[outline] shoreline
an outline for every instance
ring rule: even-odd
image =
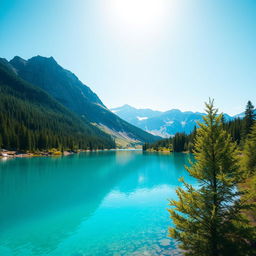
[[[82,152],[90,152],[101,151],[99,150],[84,150],[80,149],[76,151],[68,150],[62,152],[57,150],[45,151],[31,152],[27,152],[25,153],[13,150],[0,150],[0,159],[5,159],[22,158],[41,157],[60,156],[66,156],[79,153]],[[107,150],[111,150],[109,149],[103,149],[104,151]]]
[[[87,149],[87,150],[83,149],[75,150],[66,150],[62,152],[58,150],[54,149],[47,151],[27,152],[21,152],[13,150],[6,150],[4,149],[0,150],[0,160],[3,159],[3,160],[19,158],[23,158],[42,157],[50,157],[63,156],[67,156],[84,152],[90,152],[111,151],[140,151],[150,153],[161,153],[166,154],[181,153],[186,154],[190,153],[187,151],[179,152],[175,152],[167,150],[154,150],[150,149],[144,150],[136,148],[122,148],[124,149],[119,148],[113,149],[115,148],[111,149],[99,149],[91,150]]]
[[[185,151],[177,152],[167,149],[163,149],[155,150],[151,148],[152,149],[147,149],[142,151],[144,152],[155,153],[169,153],[167,154],[178,153],[188,154],[190,153],[189,151]]]
[[[138,151],[142,149],[130,148],[126,148],[122,149],[118,148],[114,149],[115,148],[111,149],[99,149],[91,150],[87,149],[71,150],[66,150],[62,152],[58,150],[54,149],[47,151],[27,152],[21,152],[14,150],[6,150],[4,149],[0,150],[0,159],[5,159],[23,158],[42,157],[63,156],[67,156],[84,152],[91,152],[110,151],[125,151],[127,150]]]

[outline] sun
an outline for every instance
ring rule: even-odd
[[[159,0],[111,0],[110,6],[111,5],[112,5],[114,13],[120,21],[127,25],[132,26],[147,26],[158,21],[159,20],[164,16],[164,8],[163,1]]]
[[[124,30],[140,31],[153,30],[158,29],[161,25],[166,17],[167,0],[108,0],[106,6],[108,10],[109,15],[113,24],[120,27]]]

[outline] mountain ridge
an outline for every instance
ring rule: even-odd
[[[158,136],[165,138],[167,138],[174,135],[175,133],[180,132],[190,133],[194,128],[197,124],[198,121],[202,121],[202,117],[206,114],[204,113],[188,111],[182,111],[178,109],[174,109],[163,111],[152,110],[148,108],[142,109],[138,109],[131,106],[127,104],[123,105],[123,106],[115,108],[111,108],[111,110],[122,118],[137,126],[146,131]],[[234,117],[224,114],[225,120],[232,120]],[[151,115],[147,115],[148,112]]]
[[[132,146],[136,144],[142,144],[146,142],[153,142],[160,138],[158,138],[133,125],[122,119],[110,111],[102,102],[99,98],[88,86],[84,84],[70,71],[65,69],[59,65],[53,57],[48,57],[36,56],[26,60],[16,56],[9,62],[12,65],[20,77],[44,90],[64,106],[81,117],[86,119],[96,126],[112,136],[118,143],[120,147],[125,146]]]
[[[90,148],[111,148],[115,147],[114,141],[107,135],[100,130],[91,125],[86,119],[82,121],[79,117],[72,113],[43,90],[21,79],[7,63],[4,59],[0,59],[0,149],[3,145],[4,148],[18,150],[46,150],[52,148],[60,148],[64,149],[81,148],[85,149]]]

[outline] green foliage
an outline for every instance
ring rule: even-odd
[[[247,105],[246,106],[244,122],[244,126],[243,133],[245,139],[246,137],[250,132],[254,122],[255,118],[254,107],[252,103],[250,102],[252,101],[248,101]]]
[[[252,127],[251,131],[247,137],[246,142],[245,140],[244,147],[242,153],[241,160],[241,164],[242,168],[245,172],[247,178],[246,183],[242,184],[241,187],[242,189],[245,188],[250,192],[249,200],[256,205],[256,125],[255,123]],[[256,211],[254,211],[250,210],[246,211],[246,215],[248,215],[251,221],[252,225],[256,226]]]
[[[194,147],[194,140],[196,133],[196,126],[194,130],[191,134],[188,135],[184,133],[176,133],[174,136],[167,139],[160,140],[152,144],[146,144],[143,146],[143,150],[145,150],[152,149],[157,151],[161,148],[166,148],[174,152],[183,152],[185,151],[192,152],[192,151]]]
[[[104,146],[106,148],[113,148],[115,145],[111,137],[105,134],[101,131],[87,122],[86,123],[66,109],[42,90],[31,85],[20,79],[10,70],[4,65],[0,63],[0,147],[16,150],[27,150],[31,151],[40,150],[44,150],[52,148],[65,149],[75,149],[79,148],[88,149],[90,144],[96,149]]]
[[[186,134],[184,133],[176,133],[174,137],[173,138],[172,142],[173,146],[173,151],[177,152],[181,152],[185,150]]]
[[[250,175],[255,174],[256,172],[256,124],[254,124],[248,136],[244,145],[244,147],[242,159],[242,165],[245,171]]]
[[[237,191],[237,185],[243,181],[244,177],[239,169],[235,143],[233,143],[230,134],[223,128],[222,115],[218,115],[211,100],[206,106],[207,116],[204,117],[204,121],[197,130],[194,153],[195,157],[195,162],[186,170],[199,182],[196,188],[188,184],[182,180],[185,188],[178,188],[177,193],[179,200],[171,200],[169,212],[175,226],[170,229],[170,236],[176,239],[180,242],[180,247],[185,251],[185,255],[194,256],[228,256],[233,255],[240,256],[255,255],[255,249],[252,248],[253,236],[255,239],[255,233],[248,221],[242,214],[242,210],[249,209],[253,206],[245,202],[247,191]],[[244,199],[241,198],[242,194]]]
[[[142,149],[145,151],[149,149],[156,151],[158,151],[162,148],[168,149],[169,151],[173,151],[172,144],[172,139],[170,138],[171,139],[160,140],[152,144],[146,143],[143,145]]]
[[[223,127],[225,130],[229,132],[232,138],[232,140],[238,144],[240,144],[240,143],[242,139],[243,135],[244,119],[239,118],[235,118],[234,120],[226,122],[224,122]]]

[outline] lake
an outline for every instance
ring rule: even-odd
[[[135,151],[104,151],[100,152],[88,152],[62,157],[46,157],[11,159],[6,161],[0,160],[0,256],[66,256],[149,255],[180,255],[175,242],[168,237],[168,227],[172,225],[168,210],[168,199],[176,199],[175,188],[181,184],[178,180],[182,175],[187,181],[193,183],[183,166],[188,163],[189,155],[180,153],[170,154]]]

